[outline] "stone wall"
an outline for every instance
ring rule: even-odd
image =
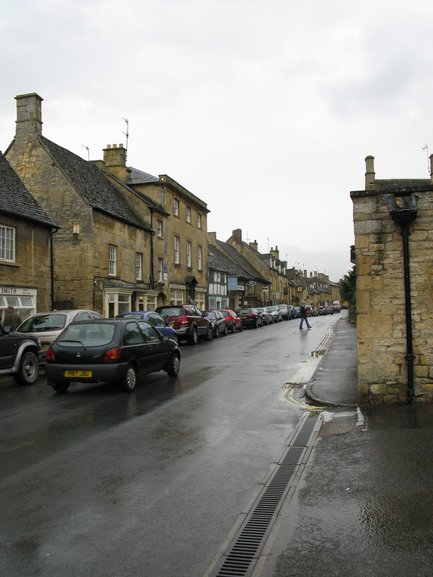
[[[51,278],[50,255],[50,231],[48,227],[39,225],[34,222],[18,219],[3,213],[1,220],[2,225],[15,227],[17,231],[16,238],[16,260],[12,264],[5,261],[0,262],[0,284],[15,287],[22,287],[37,290],[37,310],[51,310]]]
[[[430,180],[376,180],[372,169],[372,157],[367,157],[366,190],[351,192],[353,204],[357,282],[357,335],[359,403],[379,404],[402,403],[412,399],[408,396],[409,370],[412,376],[415,400],[433,401],[433,334],[432,311],[433,244],[433,187]],[[414,218],[408,225],[408,266],[405,270],[402,228],[392,215],[390,202],[396,202],[397,211],[408,210],[408,200],[411,194],[417,197],[418,203]],[[408,336],[412,330],[413,372],[408,364]],[[405,273],[409,280],[411,297],[408,307],[405,301]]]

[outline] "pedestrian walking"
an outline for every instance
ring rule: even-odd
[[[311,327],[308,321],[308,317],[307,310],[305,304],[306,303],[302,303],[300,307],[300,317],[301,319],[299,329],[302,329],[304,321],[305,321],[308,329],[311,329]]]
[[[3,328],[9,328],[9,332],[14,332],[21,322],[21,318],[14,308],[13,306],[8,306],[5,313],[3,321]]]

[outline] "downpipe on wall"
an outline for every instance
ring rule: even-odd
[[[397,205],[397,200],[395,195],[389,195],[390,214],[393,219],[400,227],[403,245],[404,288],[405,290],[405,314],[406,336],[406,356],[408,380],[407,387],[407,400],[408,404],[412,403],[414,396],[414,360],[413,345],[412,322],[411,291],[409,237],[410,235],[410,224],[416,219],[417,215],[418,195],[413,194],[398,199],[403,202],[403,206]]]

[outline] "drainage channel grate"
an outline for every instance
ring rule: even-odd
[[[319,417],[311,416],[306,418],[295,436],[282,460],[244,521],[237,534],[229,545],[225,553],[210,577],[246,577],[250,576],[267,539],[271,529],[285,497],[291,486],[291,480],[304,454]]]

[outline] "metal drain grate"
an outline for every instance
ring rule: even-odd
[[[264,545],[285,497],[291,485],[291,479],[303,456],[319,417],[311,416],[305,419],[276,470],[264,488],[256,503],[252,508],[242,525],[210,577],[246,577],[250,576]]]

